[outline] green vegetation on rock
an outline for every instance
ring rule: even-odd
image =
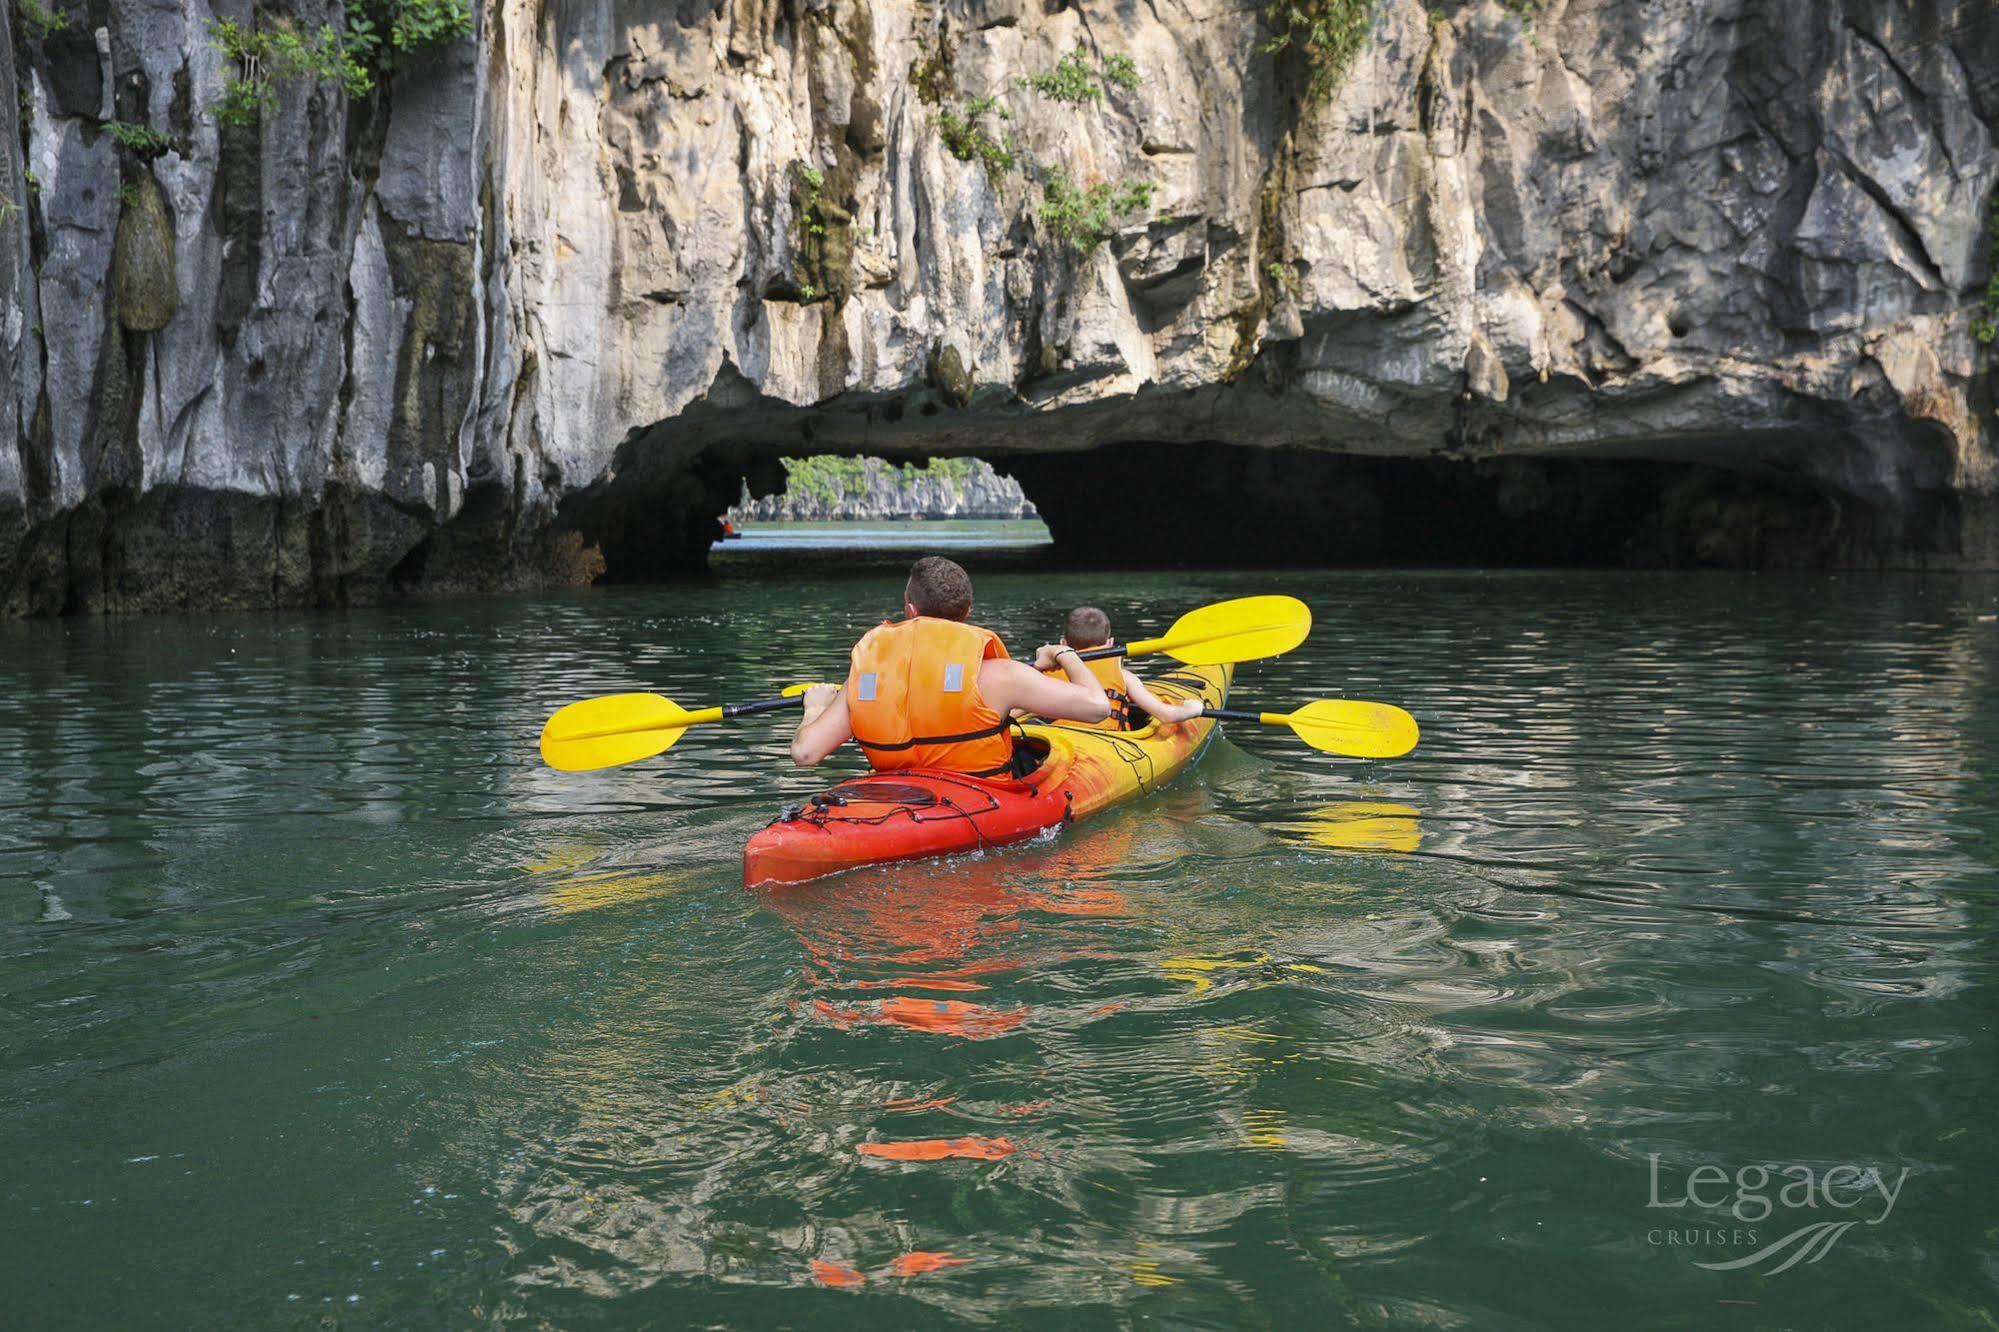
[[[1999,189],[1995,189],[1988,208],[1988,278],[1980,311],[1973,316],[1971,326],[1972,336],[1981,344],[1989,345],[1999,339]]]
[[[1523,31],[1530,41],[1538,43],[1535,27],[1536,18],[1548,0],[1504,0],[1504,6],[1521,24]]]
[[[826,172],[812,166],[797,164],[793,180],[793,203],[797,220],[796,255],[796,288],[799,301],[808,304],[830,298],[836,305],[844,300],[852,247],[853,220],[851,214],[829,196]]]
[[[24,25],[38,38],[45,38],[56,32],[65,30],[69,25],[68,17],[63,13],[49,9],[37,0],[16,0],[16,8]]]
[[[1042,178],[1043,198],[1037,213],[1052,238],[1087,253],[1113,233],[1121,219],[1150,205],[1157,188],[1149,179],[1097,184],[1085,190],[1074,183],[1063,166],[1055,164],[1042,173],[1038,164],[1029,164],[1029,172]],[[969,97],[955,106],[944,106],[931,117],[948,151],[960,161],[980,163],[996,188],[1021,162],[1017,146],[996,124],[1012,118],[998,96]],[[1075,106],[1102,101],[1108,88],[1136,89],[1139,79],[1136,61],[1127,54],[1096,55],[1080,45],[1062,57],[1052,69],[1016,80],[1017,86]],[[948,48],[912,65],[911,76],[921,100],[940,105],[950,77]]]
[[[1120,220],[1149,206],[1158,187],[1151,181],[1100,182],[1086,189],[1078,188],[1060,166],[1050,169],[1044,185],[1044,198],[1038,214],[1052,236],[1087,254],[1115,232]]]
[[[1051,70],[1019,80],[1021,86],[1057,100],[1078,104],[1100,100],[1102,91],[1085,51],[1079,47],[1062,58]]]
[[[941,45],[938,50],[924,53],[913,60],[910,69],[910,84],[920,100],[926,104],[935,106],[941,104],[951,85],[954,54],[948,45]]]
[[[337,83],[349,97],[365,96],[373,86],[370,74],[344,50],[340,36],[329,24],[307,35],[283,19],[271,19],[269,26],[254,29],[229,18],[211,22],[211,39],[222,54],[236,62],[237,70],[227,81],[222,99],[214,111],[219,122],[242,126],[258,121],[278,86],[301,79]]]
[[[995,184],[1016,165],[1017,160],[1011,144],[1004,135],[997,137],[985,132],[981,123],[989,117],[1003,121],[1010,118],[1008,111],[994,96],[967,99],[960,110],[943,109],[932,118],[948,150],[960,161],[981,163]]]
[[[828,504],[835,502],[849,487],[858,483],[863,473],[862,459],[843,457],[815,457],[802,459],[785,458],[781,460],[787,472],[787,493]]]
[[[887,464],[870,458],[839,456],[815,456],[806,458],[785,458],[781,460],[787,472],[787,494],[831,508],[846,496],[866,493],[871,467],[894,466],[904,483],[927,477],[950,483],[963,483],[979,470],[979,461],[967,458],[934,458],[923,464]]]
[[[783,458],[787,484],[779,492],[752,499],[746,486],[740,502],[730,508],[730,516],[736,521],[862,521],[923,517],[1014,518],[1032,515],[1033,509],[1014,480],[977,458],[937,458],[922,462],[900,462],[876,456]]]
[[[349,53],[380,75],[391,72],[406,60],[433,52],[472,34],[473,16],[468,0],[369,0],[347,8],[344,44]]]
[[[1271,53],[1296,59],[1303,68],[1308,99],[1323,102],[1338,89],[1352,63],[1369,42],[1378,0],[1268,0],[1262,11],[1273,35],[1262,49]]]
[[[825,225],[818,215],[823,203],[824,173],[818,169],[810,166],[800,166],[799,174],[807,188],[803,225],[809,234],[824,235]]]
[[[215,110],[223,124],[245,125],[259,120],[276,88],[299,79],[336,84],[350,100],[368,96],[381,81],[410,60],[427,55],[471,34],[474,19],[468,0],[358,0],[346,10],[344,33],[327,24],[305,33],[283,18],[272,18],[262,27],[225,19],[211,22],[211,42],[237,65]]]
[[[1298,296],[1301,286],[1299,275],[1291,265],[1277,260],[1270,260],[1266,266],[1266,273],[1272,283],[1286,293],[1294,297]]]
[[[108,134],[141,161],[150,161],[164,155],[173,145],[169,136],[149,126],[116,120],[106,123],[104,128]]]
[[[1101,101],[1107,86],[1130,90],[1138,86],[1136,62],[1128,55],[1116,54],[1105,56],[1093,64],[1090,54],[1084,47],[1078,47],[1065,56],[1050,70],[1018,80],[1019,86],[1060,101],[1076,104]]]

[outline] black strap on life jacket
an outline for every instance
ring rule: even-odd
[[[1003,721],[991,726],[960,734],[941,736],[917,736],[901,742],[872,742],[855,735],[856,743],[863,748],[880,752],[890,752],[907,750],[920,745],[962,743],[991,737],[999,734],[1006,728]]]
[[[906,741],[881,743],[871,742],[855,735],[855,743],[865,750],[883,753],[905,751],[920,745],[933,744],[954,744],[987,738],[1002,734],[1007,728],[1007,722],[1003,720],[991,726],[961,734],[933,737],[913,737]],[[988,769],[965,771],[963,775],[977,777],[992,777],[1012,774],[1015,758],[1010,754],[1006,762]]]
[[[1128,695],[1122,691],[1106,688],[1105,693],[1112,706],[1111,716],[1118,724],[1116,729],[1126,731],[1135,730],[1134,719],[1140,710],[1135,708]]]

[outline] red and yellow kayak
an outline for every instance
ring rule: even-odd
[[[793,884],[866,865],[968,852],[1019,841],[1148,793],[1173,777],[1199,754],[1218,722],[1204,716],[1180,725],[1154,722],[1136,731],[1120,732],[1057,723],[1026,725],[1026,743],[1047,749],[1041,767],[1024,779],[981,779],[938,770],[914,769],[856,777],[831,787],[753,835],[744,848],[745,886]],[[1224,707],[1232,678],[1232,666],[1179,667],[1147,683],[1165,701],[1200,697],[1209,708]]]

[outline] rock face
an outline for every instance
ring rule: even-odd
[[[1973,337],[1989,273],[1999,111],[1999,11],[1986,0],[1431,0],[1382,0],[1361,54],[1322,102],[1252,4],[1172,0],[1134,8],[965,0],[480,1],[475,34],[353,104],[331,85],[286,82],[256,125],[217,125],[228,63],[209,38],[206,0],[60,0],[61,28],[0,26],[0,601],[10,612],[350,602],[394,592],[518,586],[694,568],[739,489],[776,490],[781,454],[998,457],[1040,499],[1058,541],[1177,539],[1196,516],[1275,541],[1264,506],[1285,499],[1301,558],[1551,558],[1976,567],[1999,566],[1991,355]],[[1467,531],[1540,532],[1574,522],[1589,542],[1464,548]],[[171,146],[144,158],[104,130],[114,120],[155,129]],[[285,2],[306,29],[340,17],[317,0]]]
[[[971,459],[924,467],[891,464],[875,458],[863,458],[836,469],[825,466],[823,460],[787,461],[787,485],[781,493],[753,498],[745,484],[739,502],[727,511],[730,521],[871,521],[913,519],[962,519],[1015,520],[1037,516],[1016,479],[999,473],[983,460]]]

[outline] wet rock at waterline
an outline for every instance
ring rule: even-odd
[[[478,6],[476,32],[352,102],[330,83],[278,82],[249,125],[219,125],[212,111],[236,71],[206,33],[207,9],[56,4],[61,27],[0,15],[0,604],[11,612],[362,601],[386,594],[652,576],[698,567],[723,509],[780,481],[779,457],[827,452],[1013,459],[1059,542],[1089,543],[1076,505],[1035,485],[1154,496],[1154,522],[1123,526],[1162,555],[1194,501],[1147,472],[1146,444],[1244,451],[1231,521],[1256,522],[1253,495],[1282,495],[1304,558],[1559,558],[1955,566],[1999,564],[1991,355],[1975,338],[1991,261],[1999,16],[1984,0],[1804,5],[1767,0],[1382,3],[1364,49],[1322,102],[1255,6],[1188,0],[1132,9],[898,3]],[[162,135],[140,153],[106,130],[113,121]],[[284,6],[305,31],[334,16],[312,3]],[[1528,543],[1474,535],[1569,525]]]

